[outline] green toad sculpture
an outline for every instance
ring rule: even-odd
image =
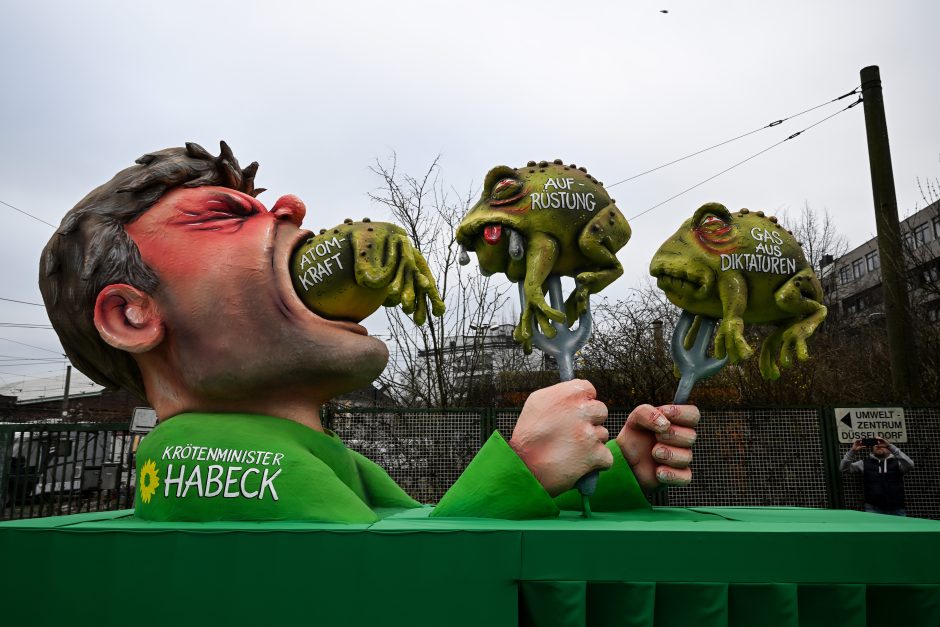
[[[827,315],[821,284],[793,235],[778,224],[776,218],[744,209],[732,214],[725,206],[718,203],[708,203],[699,208],[658,250],[650,264],[650,272],[671,302],[696,316],[722,319],[714,339],[715,356],[720,359],[727,355],[732,364],[752,357],[753,350],[744,336],[744,324],[772,324],[778,326],[763,342],[760,355],[760,371],[766,379],[777,379],[780,375],[778,364],[785,368],[808,358],[807,341]],[[685,346],[689,347],[699,331],[699,317],[686,338]]]
[[[550,321],[565,322],[570,326],[588,309],[588,295],[601,291],[624,272],[615,254],[630,240],[631,230],[625,218],[599,182],[583,169],[556,159],[553,163],[530,161],[525,168],[495,167],[486,174],[481,200],[471,208],[457,230],[456,238],[460,246],[475,251],[483,274],[505,273],[511,281],[523,281],[525,304],[513,337],[527,352],[531,352],[534,320],[548,338],[557,334]],[[545,300],[545,282],[549,275],[574,276],[577,286],[565,302],[565,313],[553,308]]]

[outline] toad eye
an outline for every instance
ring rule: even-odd
[[[715,228],[727,225],[726,224],[725,221],[718,217],[712,214],[708,214],[704,219],[701,224],[701,226]]]
[[[517,196],[522,189],[523,184],[520,180],[512,178],[504,178],[497,182],[494,186],[490,195],[491,200],[503,200]]]

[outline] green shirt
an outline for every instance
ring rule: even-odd
[[[234,414],[180,414],[161,424],[142,441],[137,453],[137,487],[136,514],[143,519],[166,521],[258,520],[301,520],[368,524],[380,520],[376,510],[420,507],[377,465],[344,445],[334,433],[317,431],[290,420],[260,415]],[[575,490],[553,500],[497,431],[484,445],[431,515],[523,519],[557,516],[559,508],[576,509],[581,505]],[[591,506],[597,511],[625,509],[648,506],[616,444],[612,446],[616,465],[602,475]]]

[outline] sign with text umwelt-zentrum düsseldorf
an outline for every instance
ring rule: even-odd
[[[882,438],[893,443],[908,443],[907,432],[903,408],[895,407],[876,407],[872,408],[835,408],[835,415],[836,424],[840,443],[851,443],[858,439],[869,438]]]

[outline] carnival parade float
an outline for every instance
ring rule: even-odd
[[[591,333],[590,298],[623,274],[616,253],[631,239],[631,227],[604,188],[585,168],[555,160],[489,170],[480,201],[467,213],[454,238],[477,257],[482,273],[502,273],[518,284],[522,309],[513,337],[527,353],[535,347],[555,357],[561,383],[531,394],[512,433],[494,433],[437,505],[418,504],[378,465],[348,447],[320,422],[320,406],[339,394],[372,381],[385,367],[388,349],[358,323],[381,306],[400,307],[419,324],[445,310],[429,267],[400,226],[363,219],[313,233],[301,228],[307,209],[297,196],[282,196],[269,209],[256,198],[256,162],[243,169],[224,141],[217,157],[196,144],[149,153],[86,196],[67,214],[42,254],[39,283],[48,313],[73,364],[102,385],[126,388],[149,400],[161,422],[137,449],[136,509],[0,523],[0,555],[20,569],[4,583],[4,596],[17,599],[9,624],[72,624],[61,608],[103,606],[101,613],[85,613],[81,624],[207,624],[640,626],[719,625],[937,625],[940,621],[940,523],[846,511],[796,508],[650,507],[648,494],[688,483],[698,410],[685,402],[695,381],[754,355],[743,325],[775,325],[760,349],[760,372],[772,380],[794,361],[808,358],[807,341],[826,315],[818,280],[791,235],[764,213],[706,203],[659,249],[649,268],[668,298],[683,310],[671,346],[681,379],[672,405],[638,407],[617,435],[603,427],[607,412],[589,382],[574,378],[575,355]],[[853,556],[890,546],[890,558],[864,569]],[[48,566],[58,562],[83,563],[82,577]],[[562,295],[562,276],[574,279],[574,291]]]

